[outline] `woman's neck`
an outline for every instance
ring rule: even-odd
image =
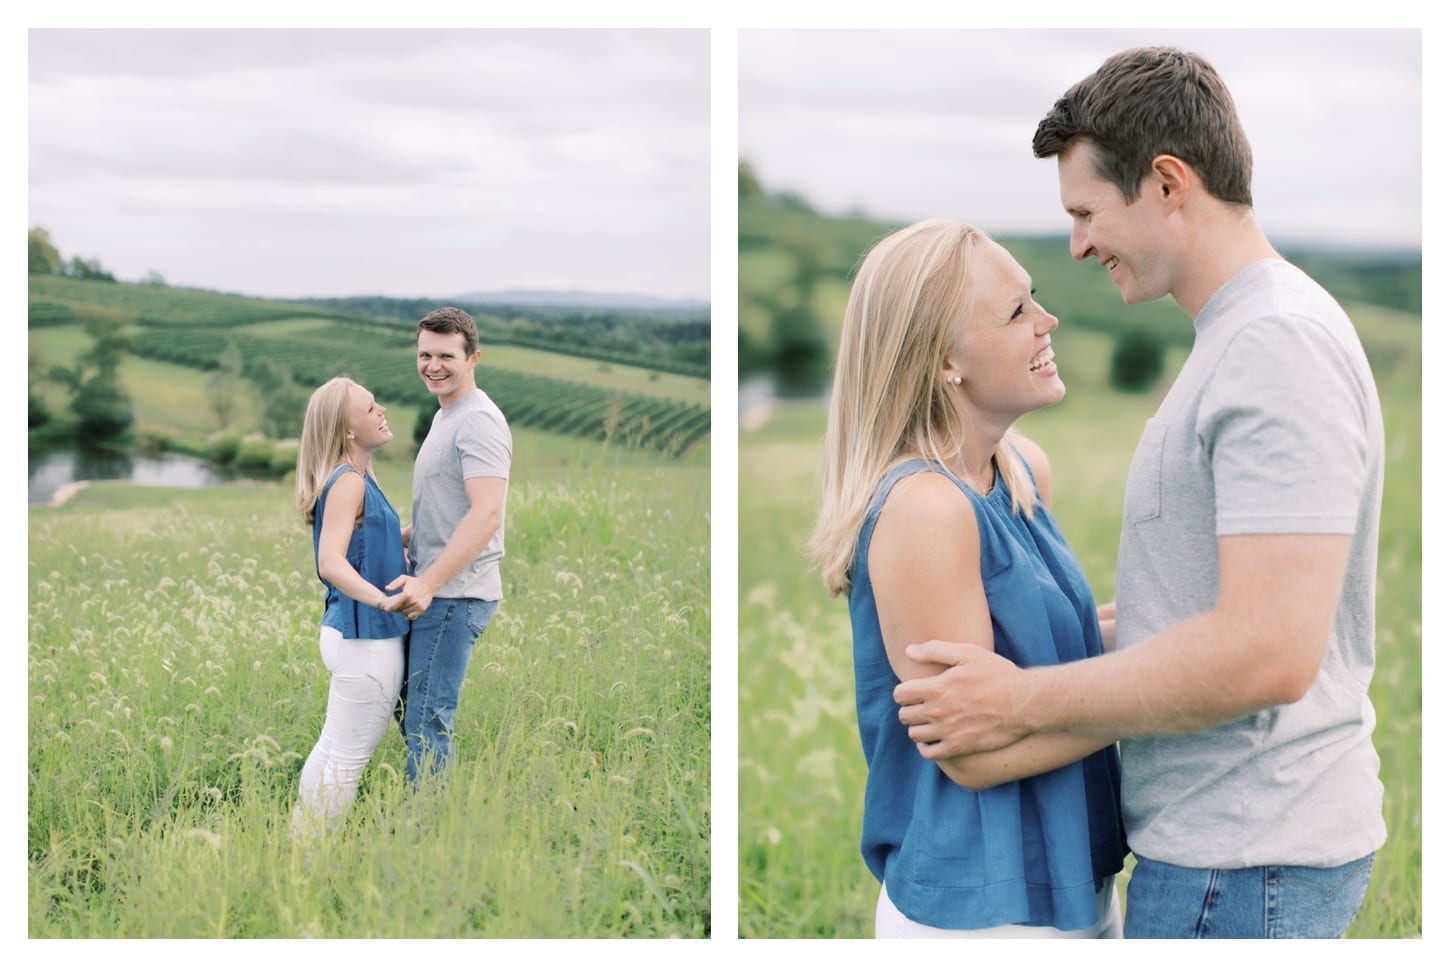
[[[344,459],[361,473],[367,473],[370,467],[374,449],[358,447],[354,444],[349,444]]]

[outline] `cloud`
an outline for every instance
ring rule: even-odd
[[[709,40],[705,31],[549,30],[33,30],[30,54],[30,222],[47,227],[63,253],[95,257],[123,279],[158,270],[171,282],[270,295],[438,294],[560,281],[572,288],[620,291],[626,283],[654,295],[709,297]]]
[[[1270,237],[1327,239],[1354,244],[1420,244],[1420,36],[1415,30],[1245,30],[1176,28],[1164,30],[1091,29],[883,30],[743,30],[740,35],[740,151],[768,188],[794,190],[830,212],[857,208],[880,217],[902,221],[937,214],[968,218],[995,232],[1065,231],[1052,164],[1032,158],[1030,144],[1038,121],[1061,93],[1118,49],[1160,43],[1197,51],[1213,62],[1233,92],[1254,149],[1256,208]]]

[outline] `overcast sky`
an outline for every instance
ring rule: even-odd
[[[1356,245],[1419,246],[1421,239],[1421,34],[1414,30],[1241,30],[1176,28],[1157,30],[1098,29],[902,30],[746,30],[739,33],[739,155],[752,164],[767,189],[797,191],[819,209],[838,213],[854,208],[896,222],[940,215],[966,218],[991,232],[1065,232],[1069,226],[1058,199],[1055,162],[1033,158],[1030,144],[1038,122],[1067,88],[1096,69],[1107,56],[1127,47],[1162,44],[1182,47],[1204,55],[1227,81],[1254,151],[1253,191],[1258,218],[1273,241],[1313,239]]]
[[[32,30],[29,34],[29,225],[47,228],[63,257],[94,258],[121,280],[136,281],[155,271],[171,284],[274,297],[377,295],[433,297],[509,288],[550,288],[702,299],[709,298],[710,41],[707,30],[217,30]]]

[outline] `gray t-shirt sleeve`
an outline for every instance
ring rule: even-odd
[[[459,430],[455,439],[463,479],[490,477],[508,478],[510,473],[512,444],[511,435],[506,423],[493,411],[484,410],[469,415]]]
[[[1265,533],[1354,533],[1370,456],[1360,387],[1342,345],[1322,327],[1302,318],[1268,316],[1244,326],[1226,349],[1198,409],[1196,430],[1212,469],[1217,534],[1222,535]]]

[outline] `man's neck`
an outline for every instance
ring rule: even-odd
[[[1174,299],[1191,318],[1195,318],[1213,295],[1226,283],[1249,265],[1265,259],[1280,258],[1259,227],[1251,209],[1240,206],[1219,205],[1206,212],[1195,226],[1182,264],[1183,272],[1171,291]]]
[[[440,398],[440,409],[447,409],[471,395],[477,389],[476,384],[471,384],[453,394],[452,398],[446,401]]]

